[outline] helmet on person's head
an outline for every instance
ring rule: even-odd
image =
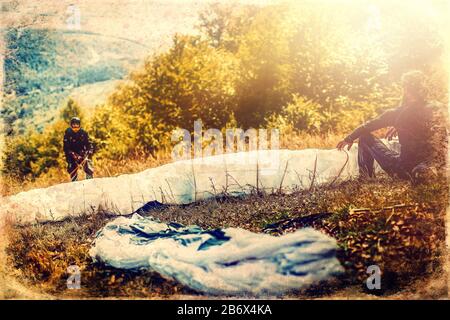
[[[76,124],[79,125],[81,124],[81,122],[80,118],[76,117],[72,117],[70,121],[70,124],[71,126]]]
[[[81,120],[77,117],[72,117],[70,121],[70,125],[73,131],[78,132],[80,128],[81,124]]]

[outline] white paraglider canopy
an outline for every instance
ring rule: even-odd
[[[151,201],[157,201],[169,204],[184,204],[225,194],[232,195],[247,194],[255,190],[264,190],[268,192],[282,190],[287,193],[300,189],[333,183],[339,179],[345,180],[358,175],[357,154],[357,147],[353,147],[351,151],[325,150],[321,149],[289,150],[261,150],[248,152],[232,153],[175,162],[133,174],[126,174],[116,177],[98,178],[70,183],[66,183],[19,193],[8,197],[3,197],[0,207],[2,215],[8,214],[13,215],[18,223],[26,223],[39,221],[60,220],[68,216],[91,212],[100,207],[118,215],[131,213]],[[398,144],[390,143],[391,148],[398,148]]]

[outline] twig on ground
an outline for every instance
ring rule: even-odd
[[[303,186],[303,182],[300,177],[300,176],[296,170],[294,170],[295,173],[299,181],[300,188],[303,189],[304,189]]]
[[[228,176],[234,180],[236,184],[240,187],[243,192],[245,191],[242,185],[240,184],[239,183],[231,174],[228,174]]]
[[[191,161],[191,165],[193,178],[194,190],[194,202],[197,201],[197,186],[196,181],[194,168],[193,161]]]
[[[256,191],[258,195],[259,193],[259,162],[257,158],[256,167]]]
[[[337,175],[333,180],[328,186],[329,187],[330,187],[335,183],[342,173],[347,164],[348,164],[349,158],[348,152],[344,150],[345,153],[347,157],[346,156],[346,160],[344,164],[340,170]]]
[[[211,188],[212,186],[214,193],[215,198],[217,194],[217,191],[215,187],[214,181],[213,181],[212,177],[209,177],[209,179],[211,183]]]
[[[289,159],[288,161],[287,159],[286,164],[281,180],[279,188],[279,193],[283,192],[282,191],[282,185],[285,177],[285,173],[286,174],[289,162]]]
[[[317,166],[317,162],[318,158],[316,153],[315,163],[314,164],[313,174],[311,179],[311,183],[309,189],[309,191],[312,191],[313,190],[316,174]]]
[[[170,184],[166,178],[165,181],[166,179],[166,184],[167,184],[172,197],[172,199],[174,202],[175,204],[176,200],[176,199],[174,195],[171,187]]]
[[[163,190],[162,187],[159,187],[161,194],[161,199],[162,199],[161,203],[165,204],[166,202],[166,198]]]

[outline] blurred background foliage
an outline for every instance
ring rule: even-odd
[[[372,1],[358,1],[347,7],[339,3],[298,1],[281,4],[265,6],[214,4],[199,15],[198,34],[174,36],[169,50],[148,57],[142,67],[136,69],[121,82],[106,102],[93,108],[83,123],[96,145],[96,158],[121,161],[138,156],[146,157],[171,146],[170,136],[173,129],[180,127],[193,131],[193,121],[201,118],[204,128],[224,128],[233,124],[242,128],[279,127],[283,134],[310,134],[314,135],[343,134],[388,108],[396,107],[401,97],[399,82],[402,73],[414,69],[422,70],[428,77],[430,98],[447,103],[447,68],[444,51],[443,19],[433,7],[406,5],[401,1],[393,2],[381,1],[375,6]],[[39,92],[39,99],[46,98],[45,103],[60,105],[60,114],[40,130],[31,126],[11,131],[7,139],[3,167],[4,174],[35,178],[54,167],[64,167],[62,148],[63,133],[71,116],[82,116],[83,110],[71,99],[52,99],[52,89]],[[52,72],[54,35],[46,30],[25,31],[19,35],[17,30],[10,30],[7,34],[14,57],[5,61],[7,95],[12,96],[8,117],[11,124],[25,112],[29,112],[19,97],[36,89],[71,77],[70,73],[55,80]],[[100,81],[107,78],[120,78],[122,70],[118,64],[76,70],[78,81]],[[27,95],[27,104],[31,108],[36,103]],[[27,60],[25,64],[17,64],[16,60]]]

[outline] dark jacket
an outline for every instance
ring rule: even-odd
[[[74,160],[71,154],[73,152],[83,157],[87,156],[92,154],[94,150],[93,145],[88,136],[87,132],[81,128],[78,132],[74,132],[70,127],[66,129],[64,136],[63,147],[67,162]]]
[[[399,162],[407,169],[411,169],[416,165],[420,163],[437,161],[441,156],[446,154],[447,144],[447,135],[445,121],[440,111],[440,106],[436,104],[425,104],[414,106],[401,106],[395,109],[389,110],[378,117],[364,124],[356,129],[344,139],[348,142],[352,142],[360,136],[385,127],[394,127],[397,131],[401,150],[399,158]]]

